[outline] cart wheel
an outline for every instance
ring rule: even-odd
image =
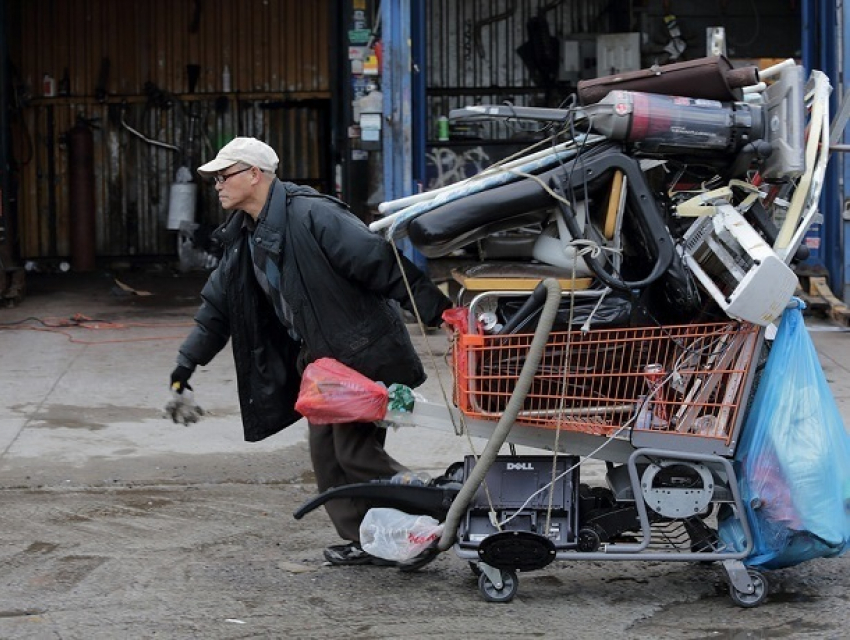
[[[481,576],[482,572],[478,565],[478,562],[474,561],[468,561],[468,565],[472,573],[477,577]]]
[[[740,591],[730,582],[730,596],[733,602],[737,605],[744,608],[752,608],[760,605],[767,597],[769,588],[769,584],[766,577],[758,571],[752,569],[748,569],[748,575],[753,584],[754,589],[752,593],[748,593]]]
[[[481,594],[486,601],[491,602],[500,602],[504,603],[509,602],[513,599],[517,592],[518,588],[518,578],[515,572],[510,570],[501,570],[503,586],[502,589],[496,589],[493,583],[487,575],[483,573],[480,574],[478,582]]]
[[[579,529],[577,537],[577,547],[580,552],[595,552],[601,547],[601,537],[598,528],[594,525],[590,525]]]

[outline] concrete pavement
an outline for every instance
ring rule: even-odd
[[[209,366],[199,368],[192,380],[198,402],[208,412],[199,423],[186,427],[164,418],[162,409],[170,397],[167,386],[177,347],[190,330],[205,275],[201,273],[176,276],[162,271],[116,273],[29,275],[27,296],[19,306],[0,310],[0,371],[0,482],[5,486],[43,486],[55,483],[92,484],[123,482],[138,483],[188,479],[198,472],[191,458],[204,455],[266,456],[284,449],[306,445],[306,424],[302,421],[261,443],[243,443],[231,354],[228,346]],[[401,460],[416,470],[438,473],[473,450],[480,451],[486,441],[456,436],[450,421],[442,424],[397,429],[389,435],[388,448]],[[813,316],[806,320],[846,426],[850,423],[850,332]],[[430,377],[418,391],[439,407],[451,396],[451,377],[446,360],[448,344],[442,332],[422,336],[413,324],[410,329]],[[164,468],[150,467],[151,455],[173,461]]]
[[[306,424],[303,420],[261,443],[243,442],[230,346],[207,366],[200,368],[191,379],[197,400],[207,413],[200,422],[189,426],[175,425],[161,411],[169,398],[168,381],[178,346],[191,329],[204,274],[173,276],[166,273],[102,273],[86,275],[29,275],[27,296],[19,306],[0,310],[0,365],[0,483],[5,486],[48,486],[55,483],[87,485],[118,482],[133,483],[185,481],[203,472],[191,460],[208,455],[245,456],[245,475],[251,476],[250,458],[306,445]],[[416,427],[394,430],[388,444],[395,455],[417,470],[438,474],[468,451],[468,441],[455,436],[450,424],[441,429]],[[441,385],[452,396],[445,358],[448,342],[442,333],[414,337],[430,375],[421,391],[436,401],[442,401]],[[152,456],[172,461],[152,467],[148,462]]]
[[[380,567],[324,567],[321,548],[339,542],[323,509],[295,521],[291,512],[315,493],[305,439],[306,426],[300,423],[261,443],[242,442],[230,352],[225,352],[193,377],[196,395],[209,414],[192,427],[175,425],[161,414],[176,348],[189,329],[204,276],[131,273],[29,277],[29,292],[21,306],[0,310],[0,323],[31,326],[25,330],[0,329],[0,537],[0,638],[20,640],[113,640],[117,638],[234,639],[241,638],[388,638],[529,636],[562,639],[567,628],[575,637],[667,640],[760,637],[843,638],[850,619],[846,604],[850,558],[817,560],[771,574],[769,602],[757,609],[742,611],[730,603],[727,586],[714,565],[673,562],[555,562],[540,571],[524,572],[517,599],[501,606],[483,602],[467,564],[448,552],[414,575]],[[389,434],[388,449],[415,470],[439,473],[484,441],[455,436],[449,424],[400,429]],[[848,333],[812,318],[813,336],[846,424],[850,395]],[[431,378],[420,391],[435,403],[442,400],[438,377],[448,384],[444,337],[414,336]],[[599,468],[582,466],[583,481]]]

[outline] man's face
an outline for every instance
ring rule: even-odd
[[[252,194],[255,183],[255,168],[239,164],[236,164],[220,172],[214,177],[216,189],[222,208],[226,210],[240,209]]]

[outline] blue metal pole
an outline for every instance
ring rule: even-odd
[[[383,43],[383,114],[384,118],[383,149],[383,164],[385,201],[413,194],[412,103],[411,18],[411,0],[385,0],[381,3]],[[405,238],[398,243],[404,255],[423,270],[427,270],[427,259]]]
[[[850,200],[850,159],[846,153],[837,153],[836,158],[840,173],[843,177],[843,200],[839,205],[841,216],[841,228],[843,232],[841,239],[842,251],[842,271],[843,289],[836,287],[833,292],[837,295],[842,292],[842,300],[846,303],[850,302],[850,284],[846,275],[850,269],[850,245],[844,241],[850,234],[850,218],[847,213]],[[842,84],[837,88],[841,97],[850,87],[850,45],[850,17],[844,7],[842,9],[839,26],[842,37],[842,59],[844,63],[842,71]],[[850,143],[850,134],[845,128],[841,140],[844,145]]]
[[[815,34],[817,31],[816,0],[802,0],[801,11],[802,15],[801,26],[801,47],[802,61],[807,77],[811,71],[815,62],[815,45],[816,41]]]
[[[844,270],[842,266],[842,231],[840,205],[841,194],[838,182],[838,169],[836,160],[833,155],[825,175],[819,206],[824,221],[819,228],[809,232],[805,239],[812,250],[808,265],[825,269],[829,277],[829,285],[833,292],[841,292],[844,286]],[[833,90],[830,100],[830,114],[836,113],[838,77],[836,30],[837,10],[833,0],[803,0],[801,7],[802,27],[801,36],[803,65],[808,75],[812,69],[818,69],[829,77]]]
[[[820,205],[824,220],[822,231],[823,259],[829,275],[830,288],[835,292],[841,292],[844,285],[842,267],[841,235],[842,229],[840,207],[840,196],[838,176],[838,167],[833,156],[826,170]],[[820,48],[821,70],[828,75],[833,89],[830,99],[830,114],[836,114],[840,83],[838,74],[836,29],[837,13],[835,0],[820,0]]]
[[[841,233],[841,195],[838,184],[838,165],[834,157],[826,169],[820,205],[823,216],[823,260],[829,275],[830,288],[834,291],[842,291],[844,287],[844,279],[842,270]],[[833,89],[829,99],[829,111],[831,115],[837,112],[839,89],[841,85],[838,74],[838,54],[835,30],[837,17],[836,4],[834,0],[820,0],[821,56],[822,71],[829,76]]]
[[[383,43],[383,114],[384,118],[383,159],[385,200],[392,200],[412,193],[412,181],[410,137],[411,122],[410,59],[410,9],[409,0],[386,0],[381,3]]]
[[[426,43],[427,32],[426,25],[426,11],[425,0],[412,0],[412,76],[412,164],[414,184],[414,192],[426,184],[425,163],[427,134],[427,88]]]
[[[390,200],[396,197],[397,186],[394,158],[396,151],[396,139],[392,124],[394,120],[393,105],[394,101],[393,97],[398,63],[397,59],[400,55],[398,37],[396,30],[397,11],[394,1],[381,2],[382,36],[382,45],[383,57],[381,73],[381,85],[383,97],[382,163],[384,182],[384,200]]]

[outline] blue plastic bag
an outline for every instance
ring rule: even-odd
[[[803,320],[800,301],[797,307],[785,311],[742,432],[734,463],[741,495],[754,540],[754,550],[744,561],[746,565],[771,569],[792,566],[813,558],[838,556],[845,551],[850,541],[850,440]],[[742,546],[740,523],[733,516],[720,521],[719,533],[724,542],[739,550]]]

